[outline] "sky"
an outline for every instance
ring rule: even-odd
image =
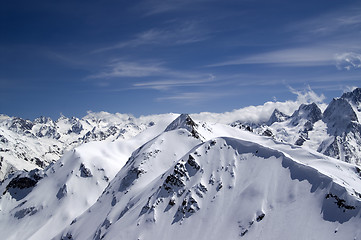
[[[30,119],[40,116],[47,116],[57,119],[60,115],[82,117],[89,111],[106,111],[112,113],[129,113],[137,116],[173,112],[177,113],[226,112],[252,105],[256,106],[269,102],[282,102],[297,98],[297,93],[309,89],[323,97],[326,103],[355,87],[361,87],[361,3],[354,0],[289,1],[285,0],[136,0],[42,1],[13,0],[1,2],[0,11],[0,113]]]

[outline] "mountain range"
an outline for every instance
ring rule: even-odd
[[[186,114],[167,114],[135,118],[129,115],[101,113],[90,113],[82,119],[61,117],[56,121],[44,117],[31,121],[2,115],[0,121],[1,161],[2,181],[0,185],[0,230],[4,239],[140,239],[361,239],[361,171],[360,167],[361,145],[360,131],[361,103],[361,89],[356,89],[332,100],[330,104],[322,109],[316,103],[302,104],[293,114],[288,115],[276,109],[267,121],[259,123],[237,121],[229,124],[206,122]]]

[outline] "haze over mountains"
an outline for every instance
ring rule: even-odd
[[[2,115],[0,121],[1,160],[0,211],[0,230],[4,239],[227,239],[361,239],[360,218],[361,196],[361,88],[334,99],[326,106],[310,103],[300,104],[292,114],[275,109],[268,119],[261,122],[243,121],[233,121],[228,124],[203,121],[199,115],[175,114],[158,115],[135,118],[124,114],[90,113],[82,119],[62,117],[55,121],[42,117],[32,121]]]

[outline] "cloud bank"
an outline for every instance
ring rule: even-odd
[[[273,112],[276,108],[282,112],[286,114],[291,115],[301,104],[305,104],[314,102],[317,103],[321,110],[325,110],[326,106],[323,102],[325,98],[323,94],[317,95],[310,87],[304,91],[297,91],[291,88],[290,87],[290,91],[297,96],[297,100],[290,100],[283,102],[266,102],[265,104],[257,106],[251,106],[231,111],[233,112],[217,113],[204,112],[197,114],[193,114],[191,115],[194,119],[202,121],[214,122],[228,124],[237,121],[253,123],[262,123],[267,121]]]

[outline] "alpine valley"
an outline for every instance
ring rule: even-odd
[[[125,239],[143,240],[164,239],[216,240],[221,239],[318,239],[361,239],[361,87],[331,100],[328,105],[313,103],[303,103],[296,107],[293,113],[285,113],[275,107],[266,121],[256,122],[240,120],[228,122],[226,113],[223,121],[209,121],[203,114],[169,114],[135,117],[125,114],[96,113],[90,112],[83,119],[62,117],[55,121],[43,116],[32,121],[0,114],[0,225],[1,239],[48,240],[72,239],[76,240]]]

